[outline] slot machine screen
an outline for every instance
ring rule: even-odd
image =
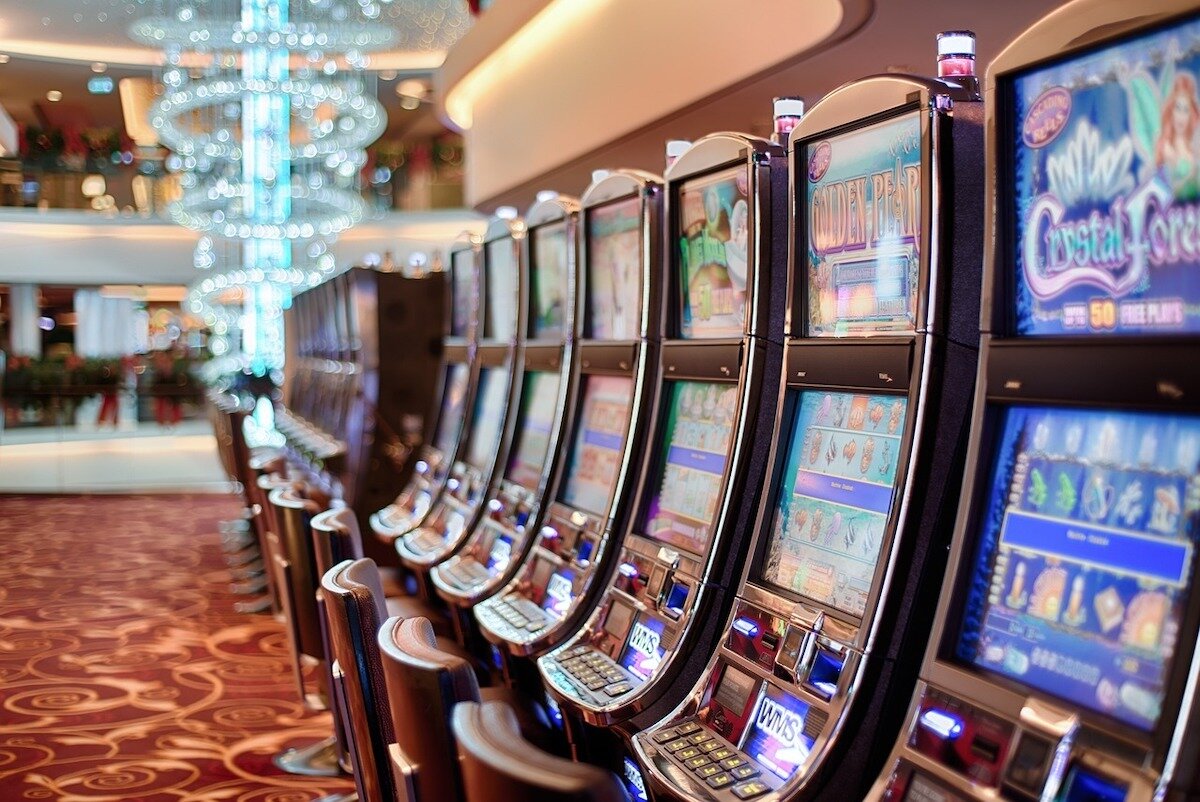
[[[969,581],[957,655],[969,664],[1148,732],[1158,724],[1175,653],[1183,610],[1190,593],[1200,505],[1200,417],[1132,411],[1107,411],[1016,405],[1003,409],[978,534],[978,548]]]
[[[701,712],[705,722],[732,743],[738,743],[748,719],[749,709],[761,682],[758,678],[744,672],[729,664],[724,664],[717,682]]]
[[[618,663],[635,676],[646,681],[655,673],[665,654],[660,642],[666,626],[662,620],[647,616],[640,616],[632,625],[622,654]]]
[[[663,450],[653,487],[657,487],[644,512],[641,530],[645,535],[666,544],[702,555],[709,544],[713,519],[720,501],[723,479],[730,449],[738,399],[737,384],[677,381],[670,384],[663,436]]]
[[[894,498],[907,408],[906,397],[811,390],[794,394],[790,408],[791,429],[787,452],[774,507],[772,528],[761,576],[766,583],[810,598],[859,618],[864,614]]]
[[[512,552],[512,538],[506,534],[500,534],[493,542],[489,551],[485,566],[488,571],[502,571],[507,567],[510,561]]]
[[[531,294],[532,336],[536,338],[563,337],[565,333],[566,308],[568,291],[568,252],[569,246],[566,221],[542,225],[531,232],[533,259],[531,274]]]
[[[465,364],[453,364],[448,371],[441,401],[441,411],[438,419],[434,442],[435,447],[444,455],[451,457],[456,445],[464,411],[470,373],[469,366]]]
[[[574,598],[574,588],[575,572],[566,568],[561,568],[549,577],[541,605],[542,609],[556,618],[561,618],[568,610]]]
[[[507,406],[507,394],[509,379],[508,371],[503,368],[485,368],[480,371],[479,388],[476,395],[473,417],[469,435],[467,460],[470,465],[481,470],[492,463],[499,448]]]
[[[632,403],[633,383],[632,378],[592,375],[585,378],[582,409],[572,445],[567,472],[560,497],[565,504],[597,515],[607,512],[620,468]]]
[[[642,241],[641,219],[642,203],[640,198],[634,197],[587,210],[588,286],[588,305],[587,336],[598,339],[635,339],[640,335],[639,316],[641,301]]]
[[[1200,147],[1196,135],[1200,112],[1197,78],[1200,73],[1200,53],[1193,44],[1200,31],[1200,21],[1195,20],[1133,38],[1021,74],[1007,83],[1010,113],[1000,129],[1010,146],[1002,188],[1002,208],[1007,230],[1007,262],[1015,268],[1014,333],[1027,336],[1194,333],[1200,331],[1200,253],[1194,235],[1195,219],[1200,210]]]
[[[548,452],[558,404],[559,388],[559,374],[536,370],[525,375],[521,404],[523,408],[522,421],[506,471],[506,479],[530,490],[538,488]]]
[[[612,602],[604,622],[604,631],[615,638],[624,639],[635,613],[633,608],[621,602]]]
[[[684,181],[678,192],[679,253],[683,303],[681,335],[686,338],[738,337],[743,334],[745,327],[751,217],[748,169],[741,165],[712,174]]]
[[[508,340],[517,332],[517,291],[519,268],[513,241],[509,236],[485,244],[486,288],[486,302],[485,336],[490,339]]]
[[[781,779],[787,779],[807,758],[815,740],[806,731],[806,721],[811,707],[768,682],[763,687],[755,710],[750,720],[742,750]]]
[[[919,112],[913,112],[808,144],[804,151],[807,220],[805,226],[807,265],[808,335],[823,337],[914,331],[921,259],[922,199],[920,195],[923,152]]]
[[[451,334],[455,336],[466,336],[469,330],[474,283],[475,255],[472,250],[461,250],[454,253],[451,260]]]

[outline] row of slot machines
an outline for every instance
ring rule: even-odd
[[[275,413],[276,429],[284,434],[293,464],[302,468],[312,482],[356,510],[364,523],[370,513],[390,501],[411,475],[412,456],[421,445],[426,417],[435,398],[441,354],[446,298],[445,278],[440,273],[418,278],[355,267],[296,295],[284,314],[288,372]]]
[[[1194,367],[1200,321],[1200,17],[1193,2],[1154,0],[1131,7],[1115,0],[1076,0],[1034,25],[993,61],[981,92],[969,33],[940,36],[938,78],[888,74],[843,85],[803,113],[784,108],[773,140],[720,132],[693,142],[658,176],[622,169],[598,175],[579,200],[554,195],[451,250],[450,300],[435,414],[408,486],[369,521],[416,579],[415,590],[493,675],[548,711],[571,757],[612,768],[635,800],[870,799],[917,802],[1013,799],[1100,802],[1197,798],[1199,597],[1192,590],[1200,525],[1200,373]]]

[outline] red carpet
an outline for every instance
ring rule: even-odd
[[[328,793],[352,791],[350,781],[293,777],[275,770],[270,757],[284,746],[309,743],[330,734],[329,714],[307,714],[293,689],[282,627],[271,616],[234,614],[216,524],[237,509],[230,496],[0,496],[0,801],[53,800],[66,802],[306,802]]]

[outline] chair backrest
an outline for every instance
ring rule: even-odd
[[[396,802],[395,789],[389,767],[388,747],[393,739],[391,720],[388,714],[388,697],[383,677],[377,635],[386,615],[386,606],[377,567],[371,559],[341,562],[323,576],[321,587],[328,621],[331,644],[342,675],[342,690],[348,729],[351,734],[354,774],[360,802]]]
[[[479,702],[481,692],[471,664],[461,657],[439,649],[431,622],[424,617],[402,618],[394,617],[385,622],[378,635],[395,741],[406,766],[392,765],[398,786],[402,784],[400,775],[410,768],[413,776],[407,781],[413,786],[416,802],[456,802],[464,799],[463,790],[450,722],[451,713],[457,704],[464,701]]]
[[[320,509],[315,503],[303,497],[295,486],[285,486],[272,489],[268,497],[278,528],[277,532],[285,560],[290,564],[289,587],[283,591],[290,595],[290,606],[294,620],[288,623],[296,631],[300,652],[318,660],[325,658],[320,626],[320,618],[316,603],[316,595],[319,585],[319,576],[316,572],[310,524],[311,519]]]
[[[348,560],[352,561],[362,559],[364,555],[361,534],[353,510],[348,507],[340,507],[323,511],[312,518],[311,523],[314,553],[317,573],[322,576],[334,566]]]
[[[502,702],[475,703],[465,702],[455,707],[452,716],[452,725],[468,802],[512,802],[516,800],[537,800],[541,802],[628,802],[628,797],[616,775],[601,768],[560,758],[546,753],[523,738],[515,714],[510,706]]]

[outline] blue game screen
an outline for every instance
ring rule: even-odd
[[[643,616],[636,620],[631,628],[624,651],[618,663],[642,680],[647,680],[655,673],[665,654],[661,641],[665,626],[663,621],[655,618]]]
[[[808,705],[768,682],[764,687],[748,729],[742,750],[781,779],[787,779],[807,758],[815,740],[806,733],[806,719],[810,709]]]
[[[1146,412],[1015,406],[1003,410],[958,651],[959,659],[1145,731],[1153,730],[1159,720],[1183,611],[1190,591],[1200,512],[1200,417]]]
[[[1015,269],[1015,334],[1024,335],[1158,334],[1200,331],[1200,94],[1198,90],[1200,21],[1194,20],[1023,74],[1012,82],[1011,155],[1012,203],[1008,210],[1012,265]]]

